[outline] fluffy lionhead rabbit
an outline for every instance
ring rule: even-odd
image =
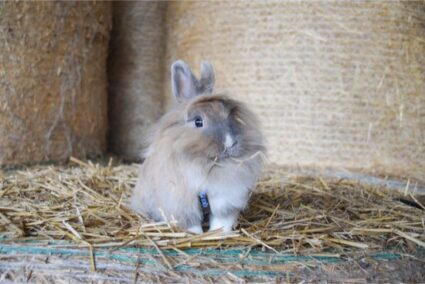
[[[139,177],[131,199],[131,208],[158,221],[166,219],[178,221],[177,225],[193,233],[202,233],[201,225],[205,214],[209,214],[210,230],[222,228],[225,233],[231,231],[241,210],[246,206],[250,191],[253,187],[262,169],[265,149],[256,117],[245,105],[227,96],[212,94],[215,77],[212,65],[206,61],[201,63],[201,77],[198,81],[186,63],[180,60],[173,63],[171,67],[171,79],[172,91],[177,101],[174,107],[163,116],[153,128],[148,138],[149,146],[144,154],[145,161],[141,166]]]

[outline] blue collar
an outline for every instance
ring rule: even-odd
[[[206,192],[200,192],[198,196],[199,200],[199,201],[203,215],[203,222],[207,223],[209,222],[209,218],[211,214],[211,209],[210,204],[208,198],[208,196]]]

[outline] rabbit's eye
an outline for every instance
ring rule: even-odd
[[[195,118],[194,123],[195,121],[195,125],[198,129],[199,128],[203,127],[203,122],[202,118],[198,116],[198,117]]]

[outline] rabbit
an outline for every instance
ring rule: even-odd
[[[152,128],[148,138],[148,146],[143,155],[144,161],[140,168],[139,176],[130,201],[130,207],[136,211],[157,221],[176,220],[179,227],[196,234],[202,233],[203,212],[198,198],[200,193],[207,196],[211,211],[209,230],[222,229],[224,233],[231,232],[241,211],[246,207],[250,192],[253,188],[262,170],[266,151],[257,117],[242,103],[223,94],[213,94],[215,79],[214,70],[210,62],[201,62],[201,76],[199,80],[194,76],[190,68],[184,61],[178,60],[171,65],[171,87],[176,103]]]

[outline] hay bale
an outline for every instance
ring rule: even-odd
[[[1,2],[0,8],[0,164],[13,164],[49,160],[62,160],[72,155],[81,157],[100,153],[105,149],[107,122],[106,61],[111,21],[111,5],[107,3],[57,2]]]
[[[164,23],[163,19],[166,3],[155,1],[142,2],[125,1],[114,3],[114,25],[111,38],[111,52],[109,62],[109,116],[110,128],[109,139],[111,152],[122,155],[129,159],[138,159],[143,145],[142,141],[147,128],[158,119],[162,112],[163,57],[164,53]]]
[[[425,2],[398,1],[325,3],[268,1],[264,2],[223,2],[217,3],[201,1],[191,2],[171,2],[167,11],[167,62],[180,58],[197,67],[202,59],[213,61],[217,72],[217,84],[234,96],[249,103],[261,119],[269,144],[270,161],[289,166],[344,168],[359,170],[375,174],[380,173],[424,179],[425,161]]]
[[[137,181],[138,165],[115,164],[111,161],[102,164],[83,161],[71,158],[72,164],[57,166],[35,166],[5,172],[0,184],[0,257],[2,253],[2,238],[13,245],[30,240],[66,240],[74,242],[70,246],[91,247],[97,249],[106,247],[110,251],[129,245],[136,247],[154,247],[164,249],[208,248],[225,249],[238,248],[253,249],[257,247],[275,252],[299,255],[309,255],[333,252],[347,257],[389,249],[407,254],[416,254],[425,248],[425,239],[423,221],[425,209],[424,196],[413,194],[414,189],[403,188],[403,192],[388,189],[380,184],[367,185],[357,181],[335,179],[322,176],[316,177],[300,176],[279,167],[268,167],[250,197],[249,205],[240,216],[236,231],[223,235],[220,230],[210,231],[200,235],[192,234],[175,227],[176,221],[156,222],[136,213],[128,207],[129,196]],[[137,254],[142,259],[147,259],[143,255]]]

